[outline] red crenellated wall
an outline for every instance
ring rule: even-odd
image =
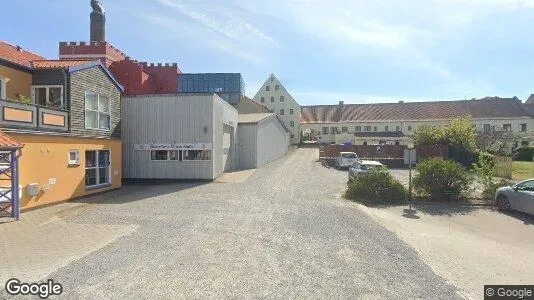
[[[178,84],[177,75],[181,73],[176,63],[170,64],[152,64],[142,63],[132,60],[121,51],[110,44],[106,42],[59,42],[59,59],[100,60],[108,67],[115,77],[124,87],[124,95],[162,94],[175,93],[178,91]]]

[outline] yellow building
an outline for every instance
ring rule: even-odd
[[[20,207],[24,209],[51,204],[114,189],[121,187],[121,176],[120,105],[122,88],[109,71],[100,61],[48,60],[14,46],[0,42],[0,128],[8,135],[24,145],[19,158],[19,175]]]

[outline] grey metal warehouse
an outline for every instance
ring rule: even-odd
[[[136,179],[215,179],[224,172],[235,168],[234,153],[238,114],[234,108],[215,94],[197,94],[179,95],[148,95],[128,97],[123,98],[122,115],[123,178]]]
[[[239,115],[236,109],[215,94],[184,94],[127,96],[122,99],[122,132],[123,178],[130,179],[215,179],[225,172],[237,169],[255,168],[287,154],[289,141],[287,130],[276,114],[268,113]]]
[[[284,156],[287,154],[289,143],[289,132],[277,115],[273,113],[257,113],[253,114],[240,114],[238,120],[237,138],[238,142],[237,151],[237,168],[242,169],[246,169],[255,168]]]

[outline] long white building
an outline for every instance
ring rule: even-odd
[[[412,145],[411,135],[416,128],[421,125],[442,126],[459,117],[471,117],[476,127],[477,131],[489,133],[500,132],[507,132],[519,138],[515,141],[521,145],[528,145],[534,133],[534,95],[529,98],[526,103],[522,103],[517,97],[510,98],[488,97],[480,99],[449,101],[383,103],[375,104],[346,104],[342,101],[334,105],[324,105],[300,106],[278,79],[271,73],[254,98],[254,101],[267,107],[270,111],[278,114],[290,131],[291,143],[295,144],[299,143],[301,138],[322,143],[381,144],[389,144]]]

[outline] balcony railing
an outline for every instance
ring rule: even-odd
[[[25,129],[33,130],[52,131],[65,132],[69,131],[69,112],[65,110],[41,106],[33,104],[28,104],[16,101],[0,99],[0,126],[4,128]]]

